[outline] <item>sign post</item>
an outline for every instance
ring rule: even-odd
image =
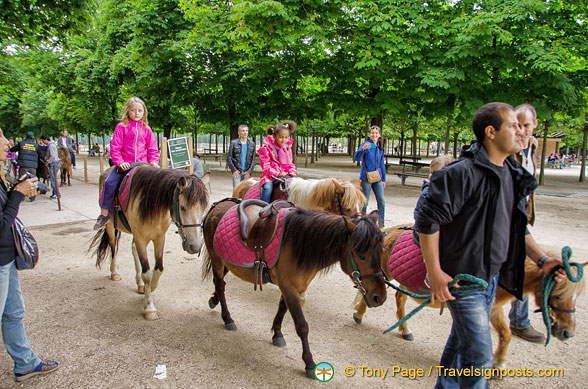
[[[169,150],[169,156],[172,168],[175,169],[181,168],[188,167],[192,166],[192,160],[190,150],[188,143],[188,139],[185,137],[170,139],[167,142]]]

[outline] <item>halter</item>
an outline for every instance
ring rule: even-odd
[[[362,280],[364,279],[371,278],[384,277],[383,273],[381,270],[377,272],[367,275],[362,276],[353,257],[351,250],[351,243],[349,239],[348,246],[348,251],[349,263],[352,271],[351,276],[356,288],[361,292],[364,297],[367,293],[366,289],[363,287]]]
[[[177,185],[176,188],[174,192],[173,207],[173,212],[172,217],[176,226],[177,226],[180,231],[184,228],[193,227],[201,227],[202,223],[192,224],[184,224],[182,223],[180,214],[179,209],[179,199],[180,189]]]
[[[562,260],[563,266],[559,265],[552,270],[549,275],[543,275],[542,286],[542,303],[540,308],[547,331],[545,346],[547,346],[550,340],[551,332],[551,316],[549,312],[549,309],[556,311],[571,313],[575,313],[575,309],[569,309],[554,307],[549,303],[549,299],[552,289],[555,284],[555,274],[558,269],[563,268],[565,271],[568,278],[571,282],[579,282],[583,276],[583,270],[582,266],[575,262],[569,263],[569,260],[572,254],[572,250],[568,246],[562,247]],[[574,277],[571,271],[571,266],[575,266],[577,270],[577,276]]]

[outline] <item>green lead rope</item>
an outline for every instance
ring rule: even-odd
[[[583,276],[583,270],[582,266],[575,262],[569,264],[569,259],[571,258],[572,252],[571,247],[565,246],[562,250],[562,255],[563,267],[561,265],[554,268],[549,275],[544,275],[542,281],[542,299],[541,310],[543,318],[547,331],[545,346],[547,346],[550,340],[551,332],[551,322],[549,314],[549,297],[552,289],[556,282],[555,279],[555,274],[557,270],[563,268],[567,276],[569,280],[575,283],[580,281]],[[571,271],[571,266],[575,266],[577,269],[577,275],[575,278]]]
[[[487,282],[481,279],[468,274],[459,274],[448,284],[449,290],[452,294],[478,290],[486,290],[488,286]],[[395,329],[408,320],[423,308],[431,302],[430,294],[424,294],[420,295],[401,288],[396,286],[387,280],[385,280],[386,284],[398,291],[416,299],[424,299],[425,301],[411,312],[400,320],[395,324],[383,333],[387,333]],[[453,286],[460,281],[468,281],[470,284],[458,287]]]

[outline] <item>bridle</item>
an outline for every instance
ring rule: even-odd
[[[201,227],[202,225],[201,223],[191,224],[183,224],[181,218],[179,210],[179,195],[181,191],[178,185],[174,192],[173,205],[172,212],[170,212],[173,220],[179,231],[180,231],[184,228],[195,227]],[[183,233],[182,236],[183,238]]]
[[[351,276],[356,288],[361,292],[364,297],[366,296],[367,292],[362,283],[362,280],[372,278],[385,277],[381,270],[368,275],[361,275],[360,271],[353,257],[351,247],[351,242],[349,239],[348,244],[348,251],[349,263],[351,270]]]

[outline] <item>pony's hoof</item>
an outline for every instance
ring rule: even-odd
[[[148,312],[144,312],[144,318],[149,321],[158,320],[158,316],[157,311],[146,311]]]
[[[305,368],[306,374],[306,376],[309,378],[314,379],[316,378],[315,373],[315,369],[313,368],[307,368],[306,370]]]
[[[139,285],[137,289],[138,293],[139,294],[144,294],[145,292],[145,287],[144,285],[140,285],[140,287]]]
[[[211,297],[208,302],[209,307],[212,309],[214,309],[218,303],[215,303],[212,297]]]
[[[414,339],[413,335],[410,333],[408,334],[403,334],[402,337],[404,340],[410,341],[413,341]]]
[[[225,329],[229,331],[235,331],[237,330],[237,326],[236,326],[233,321],[232,323],[229,323],[225,324]]]
[[[119,281],[123,278],[119,275],[121,274],[111,274],[111,277],[110,277],[112,281]]]
[[[275,337],[271,339],[274,346],[279,347],[285,347],[286,345],[285,339],[282,337]]]
[[[361,324],[362,322],[362,318],[356,317],[355,313],[353,316],[354,321],[358,324]]]

